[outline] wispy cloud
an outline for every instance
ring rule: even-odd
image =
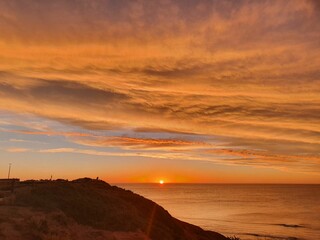
[[[30,149],[22,148],[10,148],[6,149],[7,152],[16,153],[21,153],[30,151]]]
[[[123,155],[128,150],[138,150],[149,156],[148,151],[163,151],[162,157],[178,156],[176,151],[189,151],[192,157],[185,152],[178,158],[209,159],[218,154],[222,163],[257,166],[280,167],[295,170],[319,167],[318,154],[320,143],[320,41],[319,2],[305,0],[281,1],[273,0],[251,1],[87,1],[78,2],[60,1],[54,4],[47,1],[32,1],[27,4],[17,1],[0,1],[0,25],[2,33],[0,37],[0,109],[22,114],[28,114],[58,122],[67,127],[64,131],[32,123],[26,127],[22,120],[15,123],[31,130],[19,130],[10,127],[10,120],[0,120],[1,132],[30,135],[63,136],[70,142],[88,147],[116,147],[123,150]],[[64,149],[64,152],[81,151]],[[115,130],[122,134],[114,134]]]
[[[148,138],[126,137],[123,136],[119,137],[110,137],[92,136],[89,138],[76,138],[78,139],[73,138],[73,141],[85,145],[103,147],[107,147],[114,146],[121,147],[127,149],[139,149],[143,150],[154,149],[163,149],[167,150],[172,149],[172,150],[177,149],[190,149],[210,146],[210,144],[205,142],[195,141],[190,141],[179,139]]]
[[[42,153],[74,153],[90,155],[101,156],[125,157],[138,157],[158,159],[169,159],[173,160],[192,161],[213,161],[196,155],[187,154],[182,152],[143,152],[145,151],[137,152],[111,152],[92,150],[88,149],[66,148],[57,148],[55,149],[48,149],[40,150],[37,152]]]

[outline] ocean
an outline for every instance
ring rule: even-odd
[[[213,230],[228,236],[236,236],[244,240],[320,240],[320,185],[280,185],[258,184],[145,184],[117,184],[118,186],[132,191],[154,201],[169,211],[171,215],[179,219],[199,226],[207,230]]]

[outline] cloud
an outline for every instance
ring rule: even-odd
[[[45,142],[32,140],[18,139],[12,138],[14,139],[10,139],[7,141],[17,143],[25,143],[40,144],[38,143],[42,144],[46,144]],[[24,132],[23,134],[25,134]]]
[[[110,137],[92,136],[89,138],[79,138],[72,140],[76,142],[84,145],[104,147],[109,147],[114,146],[121,147],[127,149],[139,149],[143,150],[158,149],[170,150],[171,149],[188,149],[190,150],[194,148],[201,148],[210,146],[210,144],[204,142],[200,142],[190,141],[179,139],[149,138],[125,137],[127,136],[115,137],[116,136]]]
[[[320,157],[318,153],[319,144],[302,143],[300,142],[277,141],[277,144],[270,140],[262,140],[258,141],[256,137],[249,139],[238,139],[231,137],[192,135],[177,133],[173,133],[159,132],[157,137],[150,138],[154,132],[149,131],[137,133],[132,132],[135,136],[108,136],[104,134],[110,134],[109,130],[105,132],[88,130],[83,132],[64,132],[25,130],[16,130],[2,129],[3,132],[36,136],[40,135],[53,136],[63,136],[67,142],[78,145],[86,148],[68,148],[64,147],[44,149],[35,151],[25,148],[11,148],[6,151],[13,152],[52,153],[73,153],[98,156],[113,157],[134,157],[158,159],[167,159],[183,161],[193,161],[212,162],[226,165],[271,168],[275,168],[284,171],[292,171],[302,173],[308,173],[317,174],[320,166]],[[11,139],[8,141],[23,144],[25,140]],[[171,136],[171,138],[163,137],[167,135]]]
[[[320,158],[319,154],[307,154],[309,155],[302,154],[298,155],[288,154],[279,154],[261,150],[235,149],[227,149],[219,148],[221,149],[208,150],[208,152],[214,154],[214,155],[231,156],[231,158],[225,158],[224,161],[235,165],[243,165],[259,167],[270,167],[288,171],[306,172],[307,173],[319,174],[320,164]]]
[[[229,160],[244,165],[284,166],[295,169],[312,160],[312,166],[318,166],[318,161],[310,158],[318,151],[320,142],[319,120],[320,116],[320,53],[320,37],[319,4],[315,1],[276,1],[270,0],[256,1],[109,1],[60,1],[53,3],[45,1],[32,1],[27,4],[20,1],[2,1],[0,5],[0,27],[2,31],[0,38],[0,109],[22,114],[29,114],[61,123],[71,129],[64,131],[32,126],[33,130],[9,130],[17,134],[64,136],[69,140],[79,144],[104,147],[113,146],[126,150],[148,151],[157,149],[166,152],[166,156],[189,148],[194,159],[204,159],[205,149],[224,147],[233,150],[219,152],[222,161],[229,165]],[[238,152],[239,147],[248,152]],[[304,153],[305,158],[296,159]],[[106,136],[98,135],[101,130]]]
[[[0,90],[3,95],[11,95],[15,97],[19,97],[24,99],[35,100],[47,101],[49,103],[53,102],[58,103],[73,103],[84,104],[84,103],[101,105],[102,104],[112,102],[119,101],[127,99],[127,96],[123,94],[115,92],[111,90],[94,88],[81,83],[55,80],[26,79],[25,82],[29,84],[32,82],[34,83],[30,86],[25,86],[22,88],[18,88],[10,84],[5,82],[0,84]]]
[[[63,132],[45,131],[39,131],[21,130],[14,130],[0,129],[0,131],[4,132],[13,133],[23,134],[32,135],[40,135],[53,136],[57,136],[74,137],[80,137],[89,136],[91,135],[87,133],[75,132]],[[26,140],[20,140],[13,139],[9,141],[24,141]]]
[[[70,153],[81,154],[99,156],[128,157],[132,157],[160,159],[166,159],[188,161],[211,161],[209,160],[199,156],[176,152],[166,152],[162,153],[152,152],[111,152],[100,151],[88,149],[68,148],[56,148],[54,149],[49,149],[39,150],[38,153]]]
[[[21,148],[10,148],[6,149],[7,152],[14,153],[18,153],[29,152],[30,150],[31,149]]]

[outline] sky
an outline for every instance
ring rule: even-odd
[[[0,5],[0,178],[7,178],[8,164],[12,163],[11,177],[30,179],[97,177],[112,183],[129,182],[157,182],[162,178],[165,182],[216,183],[320,183],[320,3],[316,0],[262,0],[258,1],[242,0],[225,1],[189,0],[138,1],[110,0],[45,1],[37,0],[1,0]]]

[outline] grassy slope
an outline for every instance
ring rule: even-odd
[[[174,218],[162,207],[151,201],[131,192],[117,187],[113,187],[102,181],[87,179],[81,179],[70,182],[56,181],[40,183],[36,182],[25,187],[20,187],[16,193],[15,206],[31,207],[46,212],[62,211],[67,217],[71,218],[81,225],[88,226],[98,229],[110,231],[142,232],[154,240],[191,240],[195,239],[200,240],[226,240],[227,238],[215,232],[205,231],[200,228],[190,224],[185,223]]]

